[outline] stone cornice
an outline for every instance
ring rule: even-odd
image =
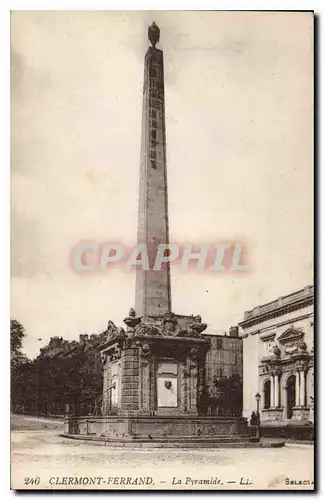
[[[266,332],[260,335],[260,339],[264,342],[275,339],[276,333],[276,332],[270,331],[272,332]]]
[[[313,299],[309,299],[301,303],[290,305],[271,312],[265,313],[259,316],[254,317],[250,319],[240,322],[239,325],[243,330],[245,329],[264,322],[277,317],[282,316],[291,312],[302,309],[314,303]],[[275,326],[281,326],[285,324],[292,324],[292,319],[279,323]],[[311,316],[309,313],[297,318],[298,320],[307,318]],[[258,329],[257,331],[248,333],[253,335],[261,332]],[[273,325],[270,326],[273,328]]]
[[[240,338],[245,338],[250,335],[254,335],[263,334],[260,332],[266,333],[268,330],[272,332],[275,327],[276,329],[285,325],[290,325],[298,321],[300,321],[309,318],[314,314],[312,313],[308,313],[303,315],[302,315],[295,318],[280,322],[281,323],[272,324],[268,327],[252,331],[248,333],[246,332],[240,335]]]
[[[260,362],[258,366],[260,370],[265,365],[281,367],[288,365],[292,365],[299,361],[303,361],[308,363],[310,365],[308,366],[313,366],[314,359],[312,355],[308,353],[302,354],[304,353],[298,353],[298,354],[275,359],[274,357],[264,357],[260,359]]]
[[[140,336],[134,335],[134,339],[138,341],[147,341],[156,344],[159,342],[164,344],[169,341],[170,342],[180,345],[182,344],[185,345],[189,343],[205,346],[203,345],[209,345],[208,339],[203,338],[186,337],[164,336],[149,336],[151,335]]]
[[[243,321],[239,323],[239,326],[243,328],[259,323],[280,315],[305,307],[314,303],[314,286],[308,286],[293,293],[279,298],[271,302],[261,305],[255,307],[251,310],[245,312]]]

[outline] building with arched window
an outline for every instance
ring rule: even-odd
[[[314,311],[314,286],[308,286],[303,289],[263,305],[258,305],[251,310],[245,312],[243,321],[239,323],[241,330],[240,336],[243,341],[243,415],[248,418],[256,407],[255,393],[261,394],[260,409],[261,422],[293,421],[313,421],[314,383],[314,350],[313,333]]]

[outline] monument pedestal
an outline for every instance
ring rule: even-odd
[[[115,416],[111,416],[83,417],[76,417],[70,416],[65,418],[65,435],[83,437],[104,438],[106,442],[114,444],[116,442],[120,444],[132,442],[152,443],[174,443],[180,447],[193,442],[199,443],[234,442],[248,441],[248,435],[246,419],[233,417],[207,417],[175,416],[145,416],[141,415],[133,416]]]
[[[125,321],[128,326],[127,336],[123,329],[119,329],[110,324],[107,333],[107,341],[100,347],[104,373],[104,381],[102,415],[116,414],[126,416],[144,415],[151,416],[197,416],[204,413],[205,375],[205,362],[206,354],[209,348],[209,342],[201,335],[201,331],[207,326],[201,322],[201,318],[188,317],[189,324],[187,329],[179,327],[177,317],[170,313],[151,322],[143,322],[131,314]]]
[[[178,317],[171,313],[143,321],[135,316],[135,311],[131,310],[129,315],[124,321],[127,326],[127,332],[122,328],[117,328],[112,322],[108,323],[105,341],[100,347],[104,376],[101,416],[74,417],[70,415],[65,421],[65,433],[71,437],[73,435],[94,437],[115,444],[134,442],[170,444],[176,446],[191,446],[194,440],[204,445],[248,439],[246,419],[231,417],[207,417],[208,407],[208,396],[205,384],[205,359],[210,346],[208,341],[202,334],[207,325],[201,322],[201,316]]]
[[[197,445],[212,446],[220,442],[241,442],[248,439],[246,419],[231,417],[207,417],[208,405],[208,397],[205,385],[205,359],[210,344],[202,334],[206,326],[201,320],[200,316],[181,317],[181,321],[172,313],[144,321],[137,317],[132,309],[125,321],[128,333],[109,322],[105,341],[100,348],[104,373],[104,384],[101,416],[74,417],[70,416],[66,419],[65,434],[70,435],[86,436],[105,440],[113,445],[120,445],[134,442],[153,445],[190,446],[196,441]]]

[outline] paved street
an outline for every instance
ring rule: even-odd
[[[93,443],[83,443],[58,436],[63,430],[63,422],[49,419],[39,419],[32,417],[13,416],[11,440],[12,444],[12,487],[17,488],[89,488],[86,483],[80,486],[73,486],[66,477],[102,477],[93,488],[117,487],[121,477],[152,476],[150,488],[198,488],[204,489],[235,488],[276,488],[313,489],[312,485],[307,483],[313,481],[313,447],[302,445],[288,445],[282,448],[238,449],[160,449],[131,449],[113,448]],[[297,484],[286,485],[287,481],[302,481],[303,485]],[[130,486],[124,485],[119,487],[125,489]],[[210,484],[205,481],[215,481]],[[90,480],[81,480],[85,483]],[[106,479],[110,477],[118,479]]]

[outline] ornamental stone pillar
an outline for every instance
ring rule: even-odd
[[[299,406],[300,404],[300,374],[299,370],[297,370],[295,376],[295,392],[296,390],[295,397],[295,406]]]
[[[306,374],[305,370],[304,370],[300,372],[300,406],[304,407],[305,405],[305,382]]]
[[[276,373],[274,376],[274,406],[277,408],[279,405],[279,375]]]
[[[274,408],[275,404],[275,396],[274,389],[275,391],[274,380],[274,375],[272,372],[271,376],[270,385],[270,408]]]
[[[139,407],[139,348],[136,346],[131,344],[124,347],[122,358],[122,376],[121,399],[121,408],[124,415],[133,415],[138,413]]]

